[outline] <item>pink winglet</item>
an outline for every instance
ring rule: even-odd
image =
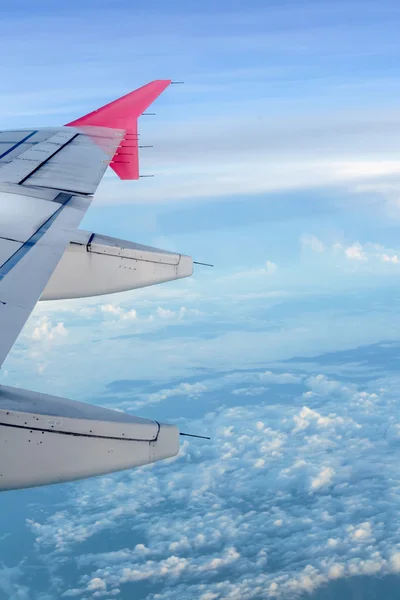
[[[80,118],[67,124],[74,127],[85,126],[94,126],[125,130],[126,134],[115,154],[110,165],[111,167],[122,180],[139,179],[138,142],[138,128],[137,119],[168,86],[172,80],[156,80]]]

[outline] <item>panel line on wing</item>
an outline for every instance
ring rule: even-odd
[[[48,230],[60,213],[66,206],[73,196],[72,194],[61,193],[56,197],[61,199],[62,203],[59,209],[56,210],[23,245],[9,258],[6,261],[0,268],[0,282],[20,261],[29,251],[43,236]]]
[[[2,158],[11,152],[16,148],[24,143],[30,138],[38,132],[36,129],[35,131],[33,131],[21,140],[17,142],[10,148],[6,151],[4,153],[0,154],[0,159]]]
[[[79,136],[79,132],[72,137],[66,141],[66,143],[62,145],[57,147],[57,149],[44,160],[39,164],[27,175],[17,183],[22,184],[38,171],[49,161],[69,144]]]
[[[8,423],[0,422],[0,427],[7,427],[32,431],[37,431],[54,434],[70,436],[112,440],[138,442],[144,442],[153,443],[158,441],[158,437],[160,429],[160,425],[158,422],[154,422],[158,425],[158,429],[156,435],[150,439],[136,438],[125,437],[119,436],[108,436],[88,433],[84,433],[67,431],[63,431],[52,429],[13,424]]]

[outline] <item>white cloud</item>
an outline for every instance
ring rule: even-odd
[[[381,255],[381,260],[385,262],[390,262],[394,264],[399,264],[400,262],[399,256],[397,254],[391,255],[385,254],[385,253]]]
[[[94,590],[103,590],[106,588],[106,584],[104,580],[100,578],[96,577],[92,579],[91,579],[88,584],[87,589],[91,591]]]
[[[297,402],[267,403],[257,400],[252,406],[219,408],[190,426],[194,429],[211,431],[212,443],[183,443],[179,459],[138,470],[76,485],[72,490],[75,495],[75,505],[70,499],[63,510],[49,518],[30,522],[41,554],[51,553],[54,564],[69,550],[102,531],[132,518],[143,543],[111,552],[86,554],[76,559],[80,568],[76,588],[88,592],[90,582],[100,580],[110,595],[125,582],[146,581],[157,586],[162,582],[163,590],[160,597],[148,592],[146,600],[183,598],[193,600],[203,596],[254,598],[266,590],[276,599],[296,598],[338,578],[364,574],[384,574],[400,572],[397,534],[400,518],[387,509],[399,495],[400,484],[393,447],[398,444],[398,437],[385,435],[389,427],[400,427],[397,416],[400,407],[396,383],[391,394],[381,380],[368,384],[368,390],[358,388],[354,383],[335,381],[322,374],[310,376],[286,373],[281,380],[301,382],[316,394],[308,399],[312,404],[301,407]],[[186,383],[161,392],[164,398],[176,394],[189,395],[208,391],[200,385]],[[272,555],[275,568],[265,569]],[[369,518],[360,520],[360,506]],[[231,380],[222,375],[222,386]],[[210,576],[218,572],[218,583]]]
[[[131,320],[136,321],[138,318],[137,311],[134,309],[125,309],[118,305],[110,303],[100,306],[100,311],[108,315],[115,317],[119,320]]]
[[[357,527],[351,526],[347,528],[349,535],[353,540],[358,541],[363,541],[367,540],[371,543],[372,533],[372,527],[370,522],[367,521],[362,523]]]
[[[173,380],[186,381],[193,375],[193,368],[205,368],[214,372],[236,369],[252,369],[258,365],[299,355],[352,347],[385,339],[392,340],[399,338],[400,326],[393,306],[375,307],[372,317],[361,310],[349,312],[345,305],[332,320],[332,307],[319,309],[316,302],[316,311],[301,311],[301,327],[299,327],[299,313],[295,311],[297,295],[285,300],[288,310],[283,306],[278,309],[283,316],[275,322],[265,318],[267,313],[261,314],[260,310],[269,310],[262,301],[256,303],[254,309],[240,299],[227,313],[223,303],[234,291],[227,284],[220,297],[198,296],[199,287],[175,286],[166,284],[166,289],[159,285],[159,291],[150,288],[142,293],[126,293],[119,304],[127,312],[136,307],[138,319],[122,320],[109,313],[101,311],[95,303],[81,305],[87,307],[97,307],[94,316],[83,315],[79,312],[68,312],[68,303],[62,303],[62,319],[54,306],[57,302],[40,305],[5,365],[10,386],[16,381],[22,387],[34,387],[37,376],[37,360],[29,360],[33,351],[40,351],[53,381],[43,391],[60,395],[81,398],[103,394],[104,387],[109,381],[132,379],[133,368],[141,377],[169,387],[164,382]],[[188,329],[178,328],[167,336],[161,334],[162,329],[175,322],[157,317],[156,311],[159,306],[176,311],[183,305],[201,310],[207,317],[204,321],[204,338],[199,341],[198,332],[203,331],[202,325]],[[69,332],[68,336],[61,336],[51,344],[26,343],[44,309],[49,312],[48,317],[55,325],[61,319]],[[96,357],[95,361],[85,361],[87,344],[92,344]],[[68,353],[69,370],[74,373],[74,379],[68,376],[61,350]],[[395,272],[399,266],[379,262],[381,269]],[[304,293],[300,296],[303,305],[313,295]],[[194,315],[186,318],[191,322],[200,321],[201,317]],[[248,386],[237,380],[233,386],[238,389]],[[258,385],[268,387],[270,382],[258,380]],[[276,300],[272,297],[271,304],[280,303],[280,294]],[[183,298],[187,292],[190,297],[190,304]],[[102,299],[101,305],[114,304]],[[281,365],[280,371],[288,368]]]
[[[330,379],[324,374],[318,374],[307,378],[306,383],[307,385],[314,394],[318,394],[324,396],[336,394],[346,395],[354,391],[354,386],[349,386],[340,382],[336,380]]]
[[[157,149],[150,155],[142,158],[142,169],[151,168],[158,176],[154,179],[142,180],[135,196],[130,185],[120,186],[116,178],[106,177],[95,198],[103,204],[132,202],[133,197],[138,203],[164,202],[205,198],[223,199],[237,195],[262,194],[279,190],[288,190],[341,185],[355,191],[363,185],[381,186],[400,173],[400,161],[388,160],[390,153],[382,160],[382,149],[374,155],[374,137],[370,123],[355,124],[357,118],[354,114],[343,117],[333,114],[326,114],[324,119],[300,113],[295,114],[289,126],[287,115],[278,117],[273,125],[269,120],[258,121],[243,116],[244,110],[241,106],[242,114],[234,118],[219,117],[212,122],[208,116],[207,122],[201,120],[183,123],[177,129],[176,122],[171,129],[167,123],[151,134]],[[335,131],[334,121],[340,129],[347,126],[353,133],[347,140],[344,153],[342,134]],[[299,145],[304,149],[300,157],[297,151]],[[250,107],[249,111],[264,110],[257,107]],[[319,130],[322,135],[314,135]],[[240,136],[241,144],[236,143]],[[321,139],[324,145],[321,149]]]
[[[244,388],[240,388],[232,390],[231,394],[238,396],[261,396],[265,394],[266,391],[267,393],[268,388],[264,387],[246,387]]]
[[[184,382],[175,387],[163,389],[158,392],[150,394],[138,394],[139,400],[135,401],[129,402],[130,408],[135,409],[139,408],[139,407],[151,405],[159,403],[172,397],[186,396],[190,399],[196,398],[207,391],[207,386],[200,382],[194,383],[188,383]]]
[[[266,371],[259,374],[260,381],[273,384],[296,384],[302,382],[302,376],[289,373],[274,373],[270,371]]]
[[[380,262],[389,263],[396,265],[400,264],[399,254],[379,244],[369,242],[362,244],[357,241],[347,245],[342,242],[336,242],[332,244],[325,244],[313,235],[308,235],[301,238],[302,245],[310,247],[315,252],[323,252],[328,251],[336,257],[342,256],[347,260],[356,263],[362,263],[376,264]]]
[[[317,490],[330,484],[336,472],[330,467],[323,467],[316,477],[312,478],[311,483],[311,490]]]
[[[105,313],[108,313],[114,315],[119,315],[121,311],[120,307],[116,306],[112,304],[108,304],[104,305],[101,305],[99,309]]]
[[[80,596],[89,597],[90,581],[106,581],[108,598],[117,593],[126,568],[151,573],[146,581],[157,585],[160,597],[209,600],[231,598],[247,599],[269,595],[293,598],[342,575],[395,572],[399,562],[396,535],[400,525],[395,510],[386,519],[386,507],[398,504],[396,436],[384,437],[387,430],[397,431],[398,400],[368,396],[340,382],[318,380],[305,398],[286,398],[282,405],[266,406],[258,396],[247,409],[216,409],[202,420],[215,434],[211,445],[185,444],[177,462],[64,487],[66,500],[49,518],[47,505],[35,514],[41,574],[48,564],[57,580],[57,598],[67,563],[69,583],[81,586]],[[158,177],[122,186],[115,178],[105,181],[96,198],[106,203],[141,202],[217,197],[330,184],[348,185],[352,190],[368,181],[376,189],[400,170],[397,161],[381,161],[382,147],[390,154],[398,143],[398,113],[379,110],[371,115],[361,110],[319,115],[309,109],[309,99],[285,101],[268,93],[259,104],[240,101],[235,109],[226,76],[222,88],[215,85],[221,74],[217,68],[208,79],[208,95],[199,98],[198,105],[214,115],[216,106],[209,103],[210,87],[228,99],[225,119],[206,115],[190,122],[184,110],[173,109],[183,123],[156,120],[152,142],[157,147],[142,169],[155,166]],[[150,21],[154,34],[148,37],[142,21],[135,24],[137,44],[143,57],[157,51],[157,45],[190,64],[199,49],[215,57],[221,49],[251,48],[263,60],[262,50],[296,49],[297,58],[302,54],[309,70],[313,52],[338,57],[370,52],[370,36],[344,32],[339,49],[334,24],[320,29],[308,21],[313,9],[302,15],[313,33],[276,27],[285,15],[281,10],[253,15],[243,10],[236,18],[243,36],[221,35],[221,22],[234,32],[233,15],[215,15],[214,35],[192,35],[185,19],[171,14],[167,23],[180,28],[182,41],[165,22]],[[303,347],[298,338],[317,339],[306,348],[312,352],[323,337],[336,347],[335,330],[342,326],[344,345],[371,327],[356,317],[328,324],[314,315],[303,319],[304,332],[289,326],[290,332],[229,335],[201,349],[212,368],[249,365]],[[107,370],[115,379],[131,376],[133,363],[142,377],[176,377],[169,364],[163,370],[162,358],[171,354],[183,370],[203,366],[198,341],[175,349],[169,339],[159,347],[123,341],[116,352],[109,340],[92,348],[105,358],[116,357]],[[107,45],[110,65],[130,46],[133,17],[122,19],[119,10],[110,10],[103,36],[82,36],[64,66],[52,75],[66,79],[70,69],[81,84],[95,68],[95,78],[105,81],[104,66],[78,70],[76,58],[85,54],[88,38],[95,54]],[[22,39],[21,65],[41,63],[28,51],[34,36],[45,54],[49,34],[59,42],[52,47],[61,49],[81,15],[58,19],[58,28],[45,18],[45,37],[23,17],[22,25],[29,38]],[[141,548],[76,557],[109,528],[113,533],[113,548],[127,541],[127,531],[144,541]],[[377,541],[372,548],[349,535],[346,525],[360,523],[360,512],[366,512]],[[68,110],[79,110],[79,103],[98,106],[95,95],[109,99],[109,89],[93,90],[89,80],[79,98],[67,98]],[[19,108],[8,96],[2,100],[8,111],[38,110],[43,96],[33,89],[28,97],[19,96]],[[310,481],[326,469],[335,471],[331,483],[309,497]],[[77,372],[75,394],[82,393],[82,379],[78,367],[82,356],[76,348],[68,374]],[[267,15],[271,31],[253,36],[246,33],[257,21],[262,28]],[[234,84],[236,90],[253,88],[254,71]],[[63,93],[45,91],[52,105],[40,109],[49,115]],[[332,104],[332,80],[323,77],[323,93]],[[57,79],[35,70],[35,83]],[[274,73],[288,82],[297,70]],[[147,61],[138,61],[139,78],[146,73]],[[117,320],[130,309],[103,314]],[[95,362],[95,370],[105,372],[105,362]],[[121,367],[120,356],[129,356],[129,366]],[[381,259],[382,267],[395,267],[395,262]],[[118,29],[119,44],[112,44],[112,33]],[[271,569],[271,557],[285,569]],[[55,547],[77,552],[53,553]],[[195,21],[196,31],[210,31]],[[163,383],[164,395],[168,401],[170,389]],[[210,561],[218,569],[202,570]],[[16,27],[5,27],[7,39]],[[379,521],[384,521],[386,532],[379,532]],[[84,568],[74,572],[74,559]],[[227,395],[220,401],[233,402],[235,397]],[[351,261],[363,269],[367,261]],[[271,73],[261,74],[263,86]],[[124,80],[115,81],[117,88],[125,86]],[[6,592],[16,598],[14,586]],[[36,593],[27,587],[26,598]],[[236,384],[244,390],[248,380]],[[118,536],[118,530],[124,531],[124,542]],[[146,304],[151,297],[138,295]],[[307,85],[314,99],[316,89]],[[196,95],[189,83],[188,95]],[[174,565],[165,563],[175,555]],[[235,559],[230,563],[229,547]]]
[[[161,318],[166,319],[170,319],[175,317],[176,313],[173,311],[169,309],[165,309],[161,307],[158,307],[157,310],[157,315]]]
[[[391,555],[390,559],[393,571],[396,573],[400,572],[400,552],[396,551]]]
[[[347,258],[351,260],[356,260],[365,261],[367,260],[367,256],[363,249],[362,245],[357,242],[350,246],[345,249],[345,253]]]
[[[352,260],[364,262],[379,261],[396,265],[400,264],[399,255],[379,244],[371,243],[361,244],[358,242],[354,242],[351,246],[344,248],[339,244],[335,245],[336,249],[340,249],[344,250],[346,257],[350,260]]]
[[[62,321],[59,322],[54,326],[48,317],[44,316],[45,317],[40,318],[37,323],[34,327],[31,336],[32,340],[37,341],[52,341],[58,338],[68,336],[68,331]]]

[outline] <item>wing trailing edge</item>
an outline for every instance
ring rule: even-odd
[[[104,106],[65,125],[72,127],[84,127],[91,126],[111,128],[125,131],[125,135],[112,160],[110,165],[121,180],[131,180],[139,178],[138,136],[138,118],[157,98],[170,84],[172,80],[155,80]]]

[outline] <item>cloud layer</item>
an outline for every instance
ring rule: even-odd
[[[254,599],[263,594],[273,598],[294,598],[339,578],[357,575],[381,575],[400,572],[400,521],[398,514],[400,473],[397,463],[397,447],[400,439],[399,404],[394,378],[373,379],[361,385],[348,380],[329,377],[321,373],[262,371],[238,374],[234,378],[223,376],[217,384],[220,402],[200,420],[189,424],[193,430],[211,434],[211,443],[184,443],[179,457],[156,466],[76,485],[63,509],[44,519],[30,520],[29,525],[36,537],[37,551],[60,567],[67,556],[73,557],[84,574],[76,576],[75,587],[53,582],[65,596],[91,598],[135,595],[146,600],[166,600],[178,597],[190,599]],[[196,383],[160,391],[157,402],[166,404],[182,394],[202,402],[213,392],[200,380]],[[112,529],[115,534],[108,551],[80,551],[80,545],[90,548],[90,540]],[[286,401],[286,385],[297,386],[292,402]],[[256,388],[255,399],[236,386],[246,382],[246,389]],[[234,390],[235,404],[229,407],[228,394]],[[260,381],[268,384],[269,389],[258,393]],[[187,407],[182,414],[191,414]]]

